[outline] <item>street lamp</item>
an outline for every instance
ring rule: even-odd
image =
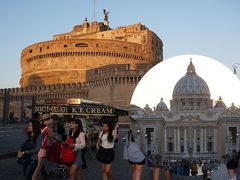
[[[237,74],[237,68],[240,68],[240,63],[234,63],[232,66],[234,74]]]
[[[234,137],[230,136],[230,153],[234,152],[233,151],[233,141],[232,143],[233,138]]]

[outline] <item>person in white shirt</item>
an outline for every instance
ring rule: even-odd
[[[98,161],[100,161],[103,174],[103,180],[107,180],[108,178],[113,179],[111,172],[111,166],[114,159],[115,154],[114,153],[114,140],[118,138],[117,135],[116,129],[113,130],[111,121],[106,121],[103,123],[102,130],[99,134],[99,137],[96,145],[97,151],[96,157]]]

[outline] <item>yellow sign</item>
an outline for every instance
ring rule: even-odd
[[[81,99],[46,99],[45,102],[47,104],[81,104]]]
[[[81,104],[81,99],[69,99],[67,100],[68,104]]]

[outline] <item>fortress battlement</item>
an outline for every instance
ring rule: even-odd
[[[0,89],[0,96],[5,94],[6,93],[10,94],[11,95],[31,94],[33,93],[50,92],[62,91],[69,90],[74,90],[83,88],[84,90],[83,83],[78,82],[80,83],[74,83],[60,84],[44,85],[36,86],[32,86],[12,88],[8,88]]]
[[[147,70],[151,68],[152,67],[148,64],[137,64],[133,65],[127,64],[118,64],[116,65],[107,65],[102,67],[89,70],[85,73],[87,73],[86,80],[87,83],[100,80],[102,79],[103,80],[110,79],[109,82],[122,82],[122,83],[127,82],[129,82],[124,80],[128,80],[126,79],[131,78],[136,77],[136,78],[140,77],[140,78],[145,74]]]

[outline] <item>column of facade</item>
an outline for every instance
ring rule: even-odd
[[[236,134],[237,132],[236,141],[236,150],[238,153],[239,149],[239,144],[240,146],[239,141],[240,138],[239,133],[239,126],[237,126],[237,130]]]
[[[200,145],[200,152],[203,152],[203,128],[200,129],[201,134]]]
[[[167,149],[167,129],[165,127],[164,132],[164,142],[165,152],[166,154],[168,150]]]
[[[187,138],[186,127],[184,130],[184,152],[187,153]]]
[[[207,140],[206,127],[204,129],[204,152],[207,152]]]
[[[180,129],[178,127],[177,131],[178,141],[178,153],[180,153],[180,148],[181,150],[180,146],[181,148],[180,143],[181,145],[180,140]]]
[[[213,152],[216,152],[216,127],[214,127],[213,132]],[[224,142],[225,144],[225,140],[224,138]]]
[[[196,149],[196,128],[194,128],[194,145],[193,152],[196,153],[197,152]]]
[[[176,130],[176,128],[174,128],[174,153],[176,153],[177,149],[177,138],[176,133],[177,135]]]

